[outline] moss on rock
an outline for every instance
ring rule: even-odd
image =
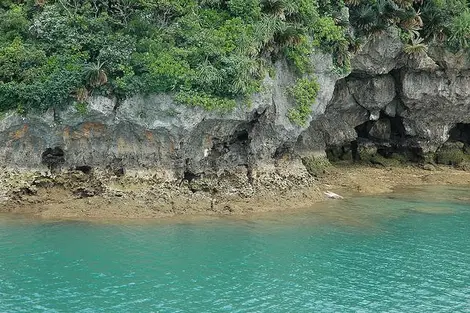
[[[423,157],[423,163],[427,164],[427,163],[431,164],[435,164],[436,162],[436,154],[433,152],[427,152],[422,155]]]
[[[461,142],[448,142],[443,144],[436,153],[436,162],[439,164],[458,166],[466,161],[470,161],[470,155],[465,153],[464,148],[465,148],[465,144]]]
[[[317,177],[320,176],[326,173],[327,168],[331,166],[330,162],[326,156],[313,156],[311,157],[306,157],[302,158],[302,162],[310,175]]]

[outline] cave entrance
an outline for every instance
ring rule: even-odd
[[[224,138],[212,137],[212,146],[207,156],[207,159],[209,163],[211,168],[217,168],[220,164],[222,160],[229,163],[235,161],[241,164],[237,165],[247,165],[247,160],[242,161],[241,158],[246,157],[248,153],[249,147],[251,141],[250,134],[250,130],[247,126],[243,125],[237,130],[232,134]]]
[[[185,166],[185,171],[182,180],[191,183],[191,181],[196,180],[204,176],[209,177],[213,175],[219,176],[224,172],[229,169],[237,167],[243,167],[247,168],[247,172],[248,180],[250,180],[251,170],[250,150],[251,138],[251,133],[256,122],[252,122],[246,123],[241,123],[234,126],[232,131],[222,136],[215,134],[207,136],[211,146],[204,149],[204,156],[197,164],[191,164],[191,159],[187,159]]]
[[[435,155],[435,159],[436,163],[441,164],[457,166],[468,169],[470,166],[470,124],[464,123],[457,123],[449,132],[449,137],[447,141],[440,146]]]
[[[376,121],[368,121],[355,127],[356,132],[358,138],[374,141],[379,141],[398,142],[406,138],[406,134],[404,125],[401,117],[391,117],[384,114],[381,114],[380,118]]]
[[[449,137],[448,142],[462,142],[468,145],[470,145],[470,124],[466,123],[457,123],[449,132]]]
[[[52,148],[48,148],[42,153],[41,158],[42,164],[46,165],[49,169],[52,173],[53,172],[59,169],[65,162],[65,154],[63,150],[59,147],[56,147]]]
[[[357,139],[340,146],[331,146],[327,147],[326,151],[328,159],[332,162],[351,160],[354,161],[369,161],[373,163],[385,161],[383,159],[394,159],[400,162],[408,161],[415,162],[421,161],[422,157],[421,149],[416,146],[412,141],[412,139],[407,137],[402,117],[392,117],[382,113],[377,121],[367,121],[355,127]]]

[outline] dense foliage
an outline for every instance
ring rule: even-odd
[[[308,56],[316,45],[332,51],[345,47],[345,29],[337,25],[332,14],[319,14],[320,9],[333,13],[338,8],[323,0],[318,3],[312,0],[98,0],[11,0],[2,2],[0,9],[0,110],[16,108],[21,110],[42,109],[67,104],[71,101],[82,102],[91,94],[113,95],[121,99],[137,93],[173,92],[178,102],[190,105],[197,105],[209,109],[229,109],[235,106],[235,100],[244,98],[259,90],[261,80],[270,72],[273,62],[279,57],[287,57],[300,73],[312,71]]]
[[[85,102],[91,94],[100,94],[124,99],[134,94],[172,92],[179,103],[211,109],[229,110],[260,89],[262,79],[273,72],[273,63],[280,58],[286,58],[299,75],[298,83],[289,90],[298,107],[290,111],[289,116],[296,124],[303,124],[307,120],[318,89],[312,71],[309,55],[315,47],[333,55],[339,70],[348,67],[349,52],[357,49],[361,37],[381,31],[394,24],[402,30],[408,53],[417,53],[424,50],[427,42],[437,38],[453,50],[468,49],[470,44],[470,9],[467,0],[346,0],[342,1],[332,0],[1,0],[0,5],[0,111],[15,109],[22,113],[33,109],[40,110],[72,104],[82,112],[86,111]],[[356,29],[354,38],[349,23]],[[345,10],[347,5],[350,11],[350,20]]]
[[[427,48],[427,42],[436,41],[443,44],[452,51],[465,50],[470,50],[470,1],[466,0],[344,0],[350,8],[352,25],[357,31],[358,35],[365,35],[382,31],[391,26],[398,27],[402,32],[402,38],[406,43],[405,52],[412,54],[425,52]]]

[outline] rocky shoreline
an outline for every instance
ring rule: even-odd
[[[324,191],[377,193],[389,191],[399,186],[435,183],[467,184],[470,164],[470,62],[465,53],[451,53],[437,43],[430,45],[426,54],[410,55],[403,52],[404,45],[396,28],[392,27],[379,35],[370,37],[351,59],[351,67],[340,72],[331,55],[315,51],[310,55],[319,90],[306,123],[299,124],[289,120],[289,113],[297,106],[288,91],[294,86],[297,77],[287,63],[280,60],[274,64],[274,73],[265,77],[260,91],[229,112],[205,109],[176,103],[172,94],[136,95],[132,98],[120,99],[96,95],[90,97],[84,108],[58,106],[45,111],[23,114],[17,110],[8,111],[0,117],[0,165],[4,167],[0,179],[0,212],[32,213],[36,216],[58,218],[121,218],[170,216],[180,214],[232,214],[311,206],[315,202],[325,200]],[[354,164],[350,166],[328,167],[330,162]],[[450,169],[443,165],[453,165],[463,170]],[[358,164],[375,165],[379,168],[358,166]],[[423,164],[419,167],[404,164]]]
[[[312,50],[311,61],[315,66],[314,75],[320,87],[306,123],[298,124],[289,119],[289,113],[297,106],[288,91],[295,84],[296,76],[286,62],[276,61],[274,75],[265,77],[261,90],[229,112],[205,109],[176,103],[172,94],[136,95],[132,98],[120,99],[96,95],[89,98],[85,109],[79,110],[73,106],[61,107],[25,114],[11,109],[0,117],[0,140],[4,143],[0,150],[0,164],[8,168],[47,169],[52,171],[69,169],[105,171],[110,170],[119,175],[126,171],[157,171],[164,180],[182,180],[193,177],[217,177],[242,168],[249,177],[253,171],[269,172],[287,159],[295,162],[328,159],[332,161],[359,160],[380,163],[382,159],[399,159],[404,162],[435,162],[446,164],[470,163],[470,62],[464,53],[453,54],[438,45],[430,45],[428,53],[410,56],[403,52],[403,45],[397,29],[391,28],[380,35],[371,36],[351,60],[351,68],[342,72],[335,66],[332,56]]]
[[[306,172],[305,168],[300,162],[298,169],[292,166],[284,167],[284,171],[267,169],[254,172],[252,178],[247,178],[247,169],[242,167],[215,177],[189,177],[179,180],[165,178],[160,171],[128,171],[121,176],[113,172],[96,170],[84,171],[74,169],[55,173],[24,171],[3,171],[0,178],[0,188],[3,200],[0,204],[0,212],[24,213],[49,218],[149,218],[187,214],[234,214],[266,210],[270,207],[275,207],[280,198],[295,198],[307,189],[316,190],[314,178]],[[320,198],[320,193],[308,195],[316,200]]]
[[[121,177],[104,172],[66,171],[53,175],[37,172],[4,171],[1,176],[2,201],[0,203],[0,212],[19,214],[48,219],[105,220],[130,219],[151,219],[187,215],[244,215],[262,212],[279,211],[294,211],[299,209],[314,208],[316,204],[326,201],[338,201],[326,198],[324,192],[331,191],[342,195],[346,198],[362,195],[369,195],[393,192],[397,188],[403,189],[409,186],[434,185],[463,185],[470,186],[470,172],[460,170],[445,166],[422,167],[416,166],[375,167],[367,165],[338,165],[328,167],[320,177],[292,175],[296,171],[291,169],[290,173],[271,173],[265,176],[263,172],[255,173],[256,178],[250,183],[242,169],[237,175],[215,178],[204,178],[191,181],[164,181],[155,174],[139,172],[129,173]]]

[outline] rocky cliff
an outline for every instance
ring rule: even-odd
[[[294,77],[284,63],[277,63],[275,77],[265,79],[263,91],[254,96],[251,105],[241,105],[233,112],[209,112],[197,107],[186,107],[175,103],[169,95],[136,97],[119,102],[114,99],[95,97],[90,100],[86,112],[72,107],[62,110],[52,110],[42,114],[23,116],[13,112],[7,114],[0,120],[0,139],[3,143],[0,153],[0,164],[10,168],[43,169],[107,169],[119,176],[129,169],[155,171],[163,178],[176,181],[211,175],[220,176],[230,172],[242,173],[250,184],[262,173],[283,172],[287,175],[307,175],[300,158],[327,156],[331,159],[360,159],[375,155],[386,157],[401,155],[412,161],[423,161],[428,159],[449,140],[470,143],[470,65],[465,55],[456,55],[439,48],[430,48],[426,56],[413,57],[403,54],[403,47],[397,33],[391,29],[388,33],[372,37],[352,60],[352,72],[347,75],[338,74],[329,55],[314,53],[315,73],[321,88],[308,126],[302,127],[292,124],[287,117],[288,110],[294,105],[287,95],[286,88],[293,83]]]
[[[330,159],[362,159],[376,156],[387,157],[397,156],[404,160],[416,162],[436,161],[435,153],[446,147],[447,142],[458,142],[469,144],[470,100],[470,65],[467,54],[453,54],[441,48],[431,47],[426,55],[412,56],[403,53],[403,46],[396,31],[392,30],[386,34],[371,38],[357,55],[352,60],[352,72],[346,77],[335,82],[335,91],[323,114],[316,115],[308,128],[300,136],[296,147],[300,154],[307,155],[315,151],[326,151]]]

